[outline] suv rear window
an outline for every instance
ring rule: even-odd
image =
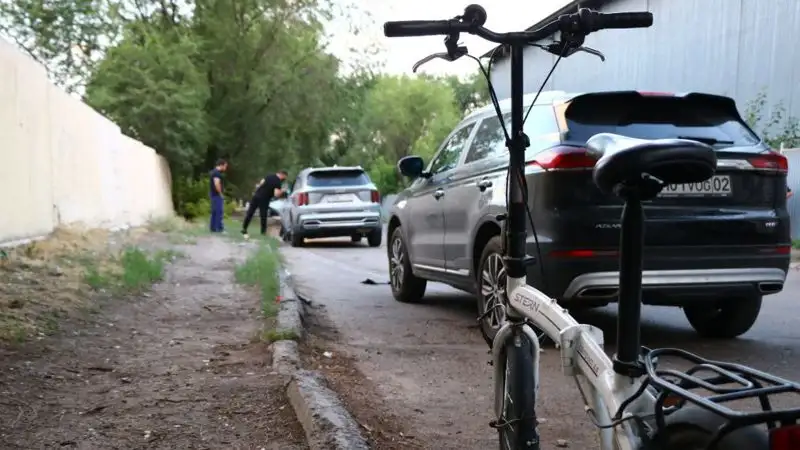
[[[328,170],[324,171],[318,171],[309,173],[307,177],[307,184],[312,187],[328,187],[349,186],[369,184],[370,180],[366,173],[361,170]]]
[[[760,139],[750,131],[741,120],[732,103],[723,97],[693,94],[683,97],[655,96],[644,96],[632,93],[594,94],[575,98],[564,113],[567,123],[569,140],[584,142],[597,133],[608,132],[641,139],[685,138],[693,138],[708,144],[724,146],[751,146],[759,143]]]

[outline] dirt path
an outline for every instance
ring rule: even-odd
[[[58,335],[12,347],[0,347],[0,449],[268,449],[281,450],[304,449],[303,435],[284,394],[285,380],[271,372],[268,346],[256,339],[261,323],[258,297],[233,284],[233,267],[247,253],[243,247],[222,238],[202,237],[193,245],[176,248],[186,255],[168,266],[166,278],[143,297],[112,300],[91,317],[64,322]]]

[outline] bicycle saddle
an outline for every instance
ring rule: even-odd
[[[594,167],[593,180],[602,192],[615,194],[617,185],[636,185],[643,179],[643,175],[648,174],[660,180],[664,185],[673,184],[702,182],[713,176],[717,165],[716,153],[712,147],[696,141],[681,139],[670,139],[648,140],[633,138],[610,133],[601,133],[591,137],[587,142],[589,154],[599,159]]]

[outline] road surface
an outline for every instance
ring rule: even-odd
[[[423,304],[403,304],[394,300],[387,284],[370,285],[361,283],[366,279],[384,283],[388,280],[385,246],[375,250],[363,244],[353,245],[347,240],[320,240],[308,242],[305,248],[284,247],[283,251],[303,297],[318,305],[338,332],[339,350],[353,356],[359,369],[378,388],[379,396],[369,408],[402,416],[415,435],[415,442],[423,448],[484,449],[497,447],[497,433],[487,425],[492,417],[492,375],[487,347],[475,325],[476,307],[472,296],[437,283],[429,283],[426,298]],[[800,365],[790,363],[800,351],[800,302],[793,293],[800,289],[800,272],[792,270],[782,293],[767,297],[759,320],[753,329],[740,339],[725,341],[702,340],[691,329],[680,309],[646,306],[643,311],[642,344],[651,347],[681,347],[711,358],[733,360],[787,377],[800,379]],[[570,448],[596,449],[595,434],[586,417],[572,381],[561,375],[557,350],[547,346],[542,356],[541,389],[538,412],[543,421],[541,428],[543,448],[554,448],[558,439],[566,439]],[[616,312],[612,306],[577,314],[579,321],[600,327],[605,333],[606,349],[613,352]]]

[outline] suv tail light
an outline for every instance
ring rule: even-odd
[[[771,430],[769,439],[770,445],[770,450],[793,450],[800,449],[800,425],[791,425],[787,426],[778,427]]]
[[[588,152],[585,148],[565,146],[558,146],[547,150],[539,154],[531,161],[526,164],[539,166],[546,170],[562,170],[589,169],[593,168],[597,160],[588,154]]]
[[[770,149],[770,152],[766,154],[751,158],[748,160],[755,169],[766,171],[782,173],[788,173],[788,161],[786,157],[780,153]]]
[[[297,206],[301,206],[308,205],[309,203],[309,198],[308,193],[298,193],[295,197],[295,203]]]
[[[379,191],[375,190],[372,190],[371,193],[371,202],[374,203],[380,203],[380,195]]]

